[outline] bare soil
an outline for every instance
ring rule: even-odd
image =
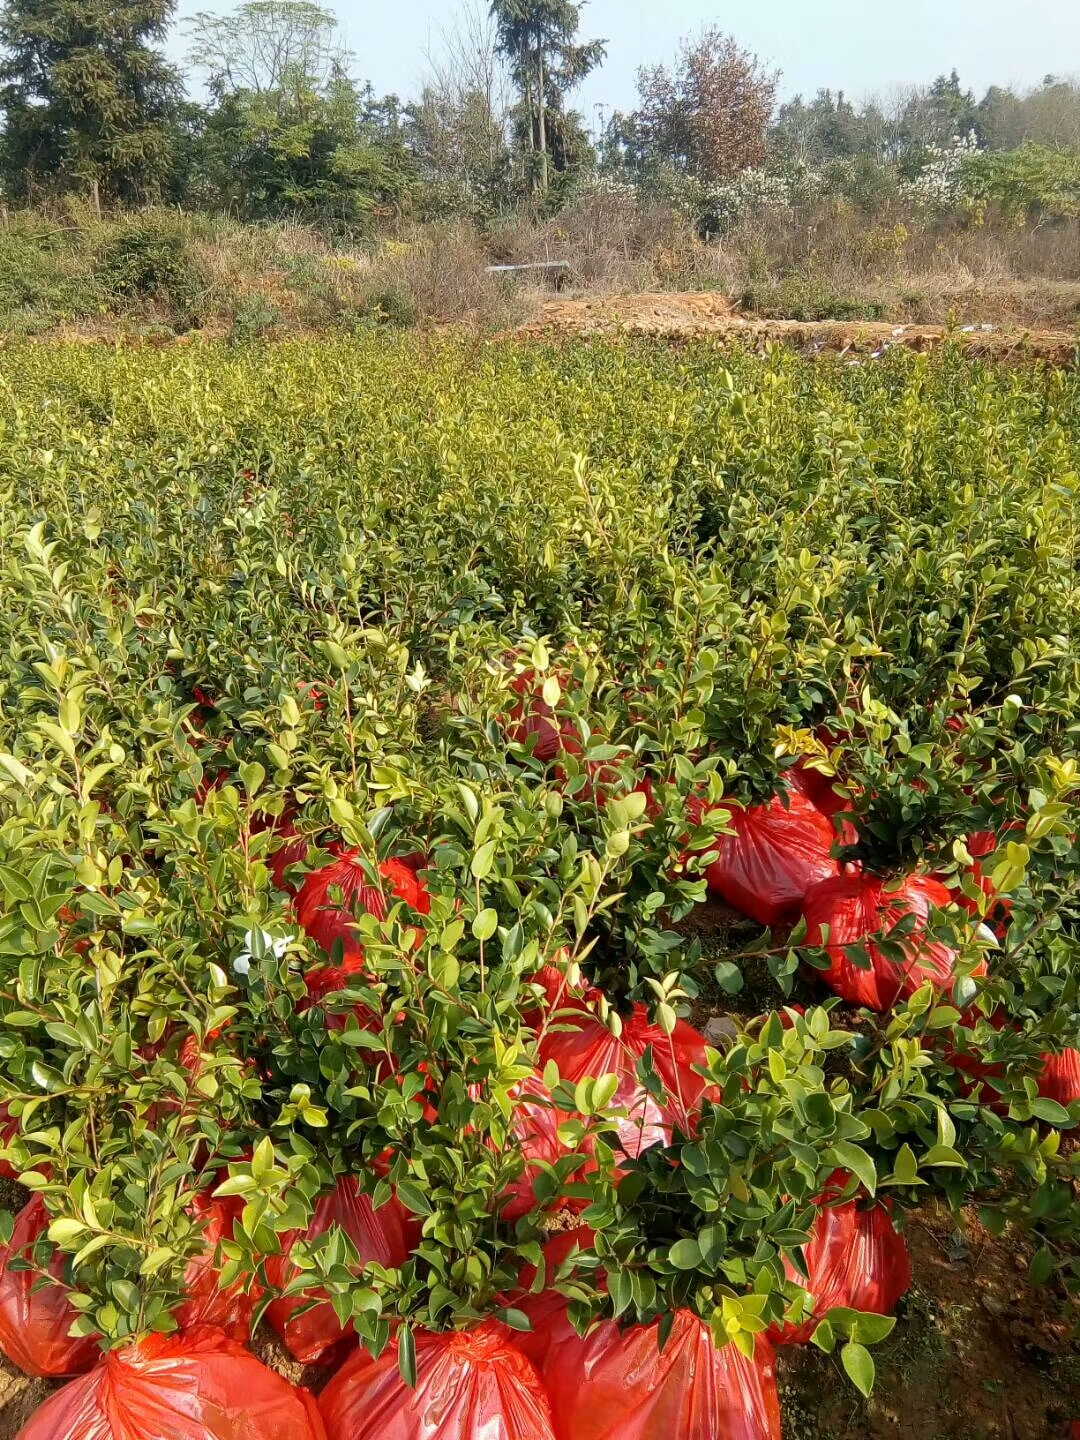
[[[1008,1440],[1069,1440],[1071,1422],[1080,1416],[1080,1352],[1065,1298],[1051,1290],[1030,1287],[1025,1273],[1031,1253],[1011,1235],[996,1240],[983,1230],[974,1214],[967,1215],[964,1233],[958,1236],[947,1214],[934,1205],[907,1217],[906,1234],[913,1261],[914,1288],[900,1306],[898,1325],[890,1338],[874,1351],[879,1376],[871,1401],[864,1401],[843,1378],[836,1360],[808,1346],[784,1350],[779,1365],[785,1440]]]
[[[1031,361],[1037,359],[1061,366],[1074,364],[1078,345],[1075,334],[1064,330],[1035,330],[1011,324],[950,327],[941,325],[901,324],[888,321],[830,321],[808,322],[766,318],[739,311],[732,300],[720,293],[659,293],[551,299],[543,305],[537,318],[517,332],[519,336],[546,339],[592,338],[597,336],[648,335],[678,339],[708,336],[762,350],[767,344],[785,344],[808,354],[823,353],[877,358],[894,345],[921,351],[933,350],[953,338],[972,354],[1003,360]]]

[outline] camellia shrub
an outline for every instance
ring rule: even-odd
[[[1,1222],[0,1333],[17,1328],[24,1368],[78,1373],[104,1349],[118,1374],[147,1374],[190,1342],[200,1385],[267,1317],[297,1356],[341,1364],[323,1420],[374,1435],[385,1396],[410,1414],[437,1373],[469,1414],[471,1362],[512,1373],[526,1412],[561,1437],[585,1345],[605,1375],[656,1341],[658,1386],[678,1386],[704,1344],[716,1347],[715,1379],[775,1423],[772,1344],[814,1341],[867,1393],[892,1307],[909,1282],[902,1217],[931,1196],[1034,1238],[1031,1280],[1077,1287],[1076,1149],[1061,1143],[1080,1117],[1078,468],[1080,389],[1073,375],[895,352],[874,366],[635,344],[566,348],[377,336],[247,350],[27,349],[8,353],[0,410],[0,1160],[33,1207]],[[848,1232],[872,1238],[873,1274],[832,1264]],[[720,1049],[700,1033],[710,1011],[730,1017]],[[575,1243],[556,1257],[551,1234],[572,1224]],[[710,891],[731,906],[710,934]]]

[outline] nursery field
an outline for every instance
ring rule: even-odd
[[[0,1340],[9,1382],[0,1435],[56,1440],[769,1440],[1065,1438],[1080,1415],[1080,1146],[1080,375],[1036,364],[1001,367],[947,344],[930,355],[897,348],[871,363],[636,339],[557,343],[373,335],[262,347],[14,346],[0,357],[0,1203]]]

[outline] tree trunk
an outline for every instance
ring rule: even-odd
[[[528,151],[535,152],[535,134],[532,101],[532,89],[528,59],[528,51],[527,38],[523,35],[521,42],[521,71],[526,122],[528,137]],[[526,185],[531,190],[535,183],[532,166],[527,153],[523,158],[523,189]]]
[[[546,194],[549,185],[547,139],[545,81],[544,58],[542,36],[538,32],[537,43],[538,105],[538,146],[540,157],[540,182],[541,194]]]

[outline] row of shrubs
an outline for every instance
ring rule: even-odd
[[[432,1398],[513,1373],[557,1436],[622,1413],[604,1387],[639,1371],[663,1403],[708,1374],[712,1433],[775,1433],[775,1347],[809,1337],[864,1391],[903,1285],[902,1213],[932,1196],[1016,1236],[1036,1282],[1075,1283],[1074,1106],[1046,1061],[1077,1046],[1077,807],[1076,382],[1070,375],[992,371],[950,353],[857,367],[631,345],[558,349],[394,338],[285,345],[272,362],[230,346],[162,353],[25,349],[0,404],[9,501],[0,510],[0,558],[8,602],[0,616],[0,1098],[8,1108],[3,1155],[30,1194],[3,1282],[30,1275],[31,1305],[54,1304],[63,1341],[109,1352],[45,1412],[55,1430],[152,1371],[145,1395],[178,1366],[219,1415],[236,1413],[212,1355],[263,1320],[335,1374],[317,1404],[286,1390],[309,1426],[420,1429]],[[583,1405],[556,1355],[600,1389]]]

